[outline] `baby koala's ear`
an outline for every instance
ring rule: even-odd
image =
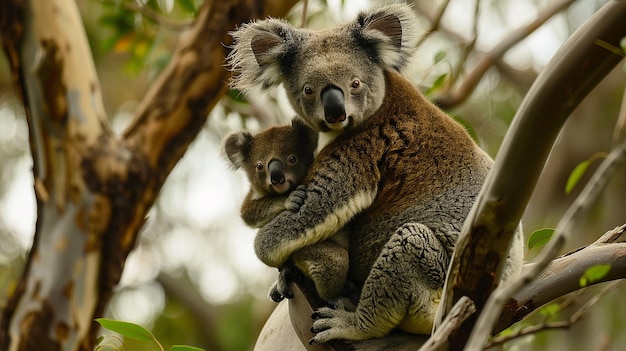
[[[305,145],[307,150],[315,150],[317,146],[318,140],[318,132],[307,125],[305,123],[301,118],[295,117],[292,121],[292,126],[299,140]]]
[[[243,166],[249,157],[250,150],[254,139],[254,137],[251,133],[243,131],[235,132],[230,134],[223,140],[221,149],[223,155],[233,168],[237,169]]]
[[[227,62],[231,67],[233,77],[230,83],[231,87],[249,93],[260,88],[267,89],[281,83],[285,71],[294,63],[289,60],[294,58],[298,40],[299,32],[286,21],[275,19],[268,19],[245,24],[230,34],[234,37],[234,44],[231,52],[227,58]]]
[[[417,47],[420,37],[418,23],[418,19],[411,7],[405,4],[396,4],[386,6],[360,13],[353,25],[353,34],[361,46],[362,46],[369,52],[374,52],[379,62],[383,67],[401,72],[407,66]]]

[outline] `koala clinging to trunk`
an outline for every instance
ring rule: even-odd
[[[246,24],[233,33],[235,43],[229,59],[234,75],[233,86],[242,90],[265,89],[282,83],[297,115],[329,142],[316,156],[304,180],[303,202],[297,211],[283,211],[259,230],[255,240],[255,249],[259,258],[269,266],[282,267],[294,252],[324,240],[350,222],[349,279],[363,286],[355,311],[344,310],[340,305],[315,311],[312,330],[316,334],[311,342],[320,343],[334,339],[361,340],[385,335],[394,328],[421,334],[430,334],[451,255],[465,219],[492,165],[492,159],[477,146],[464,129],[427,100],[400,74],[417,47],[417,19],[409,6],[393,5],[361,13],[354,22],[335,28],[322,30],[296,29],[283,20],[271,19]],[[509,254],[506,275],[515,274],[521,267],[523,238],[519,232]]]
[[[247,225],[253,228],[260,228],[285,209],[296,210],[300,204],[299,197],[289,198],[289,193],[302,183],[305,174],[312,162],[317,145],[318,133],[298,119],[294,119],[291,125],[271,127],[255,135],[244,131],[232,133],[225,138],[222,145],[223,152],[235,169],[241,168],[246,172],[251,187],[241,207],[241,217]],[[292,263],[313,283],[320,298],[325,301],[338,297],[345,285],[348,270],[347,231],[339,231],[328,240],[303,248],[292,254]],[[287,283],[284,275],[271,290],[269,295],[275,300],[279,300],[285,295],[289,296]]]

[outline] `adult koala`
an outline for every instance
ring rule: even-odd
[[[399,72],[405,67],[417,47],[417,19],[409,6],[392,5],[361,13],[355,21],[336,28],[321,30],[296,29],[285,21],[270,19],[246,24],[233,33],[235,43],[229,59],[234,75],[232,86],[247,92],[258,88],[267,89],[282,83],[297,115],[321,134],[320,140],[329,143],[319,151],[304,181],[305,187],[293,192],[287,200],[300,205],[299,210],[282,212],[258,231],[255,241],[255,251],[263,263],[281,268],[295,251],[327,239],[345,225],[350,224],[349,279],[363,286],[355,311],[348,311],[339,304],[334,308],[321,308],[314,315],[312,342],[320,343],[335,339],[360,340],[383,336],[396,327],[412,333],[430,334],[450,258],[463,223],[492,165],[492,159],[477,146],[464,129],[423,97]],[[510,253],[507,274],[514,274],[521,268],[523,241],[519,232]]]

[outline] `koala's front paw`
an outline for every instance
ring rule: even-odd
[[[294,212],[298,211],[303,204],[306,198],[306,194],[307,186],[305,185],[300,185],[290,193],[288,197],[285,201],[285,207],[286,209]]]
[[[293,293],[290,287],[290,284],[293,280],[293,270],[290,266],[286,266],[280,269],[278,277],[276,281],[270,289],[269,296],[273,301],[278,302],[282,301],[285,298],[289,299],[293,297]]]

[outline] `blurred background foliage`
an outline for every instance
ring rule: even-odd
[[[245,99],[233,91],[213,110],[203,131],[171,174],[147,220],[138,246],[128,259],[122,280],[106,316],[148,326],[164,345],[189,344],[212,350],[250,350],[273,305],[265,296],[276,272],[257,261],[252,246],[254,233],[239,219],[239,206],[248,189],[243,173],[229,170],[218,152],[221,139],[230,131],[244,128],[254,131],[288,121],[293,114],[280,88],[269,94]],[[177,40],[192,23],[201,0],[78,0],[100,78],[106,109],[114,132],[122,133],[146,90],[169,59]],[[428,31],[441,8],[447,7],[439,25],[423,42],[408,77],[434,100],[455,88],[482,58],[513,30],[533,20],[551,1],[529,0],[496,0],[415,1],[414,9],[420,14],[424,31]],[[494,157],[516,110],[535,77],[572,32],[606,1],[578,0],[512,48],[496,66],[488,70],[468,99],[446,111],[469,128],[481,146]],[[560,135],[524,216],[524,229],[527,234],[539,228],[554,226],[582,186],[565,195],[565,182],[575,166],[598,152],[608,152],[615,141],[613,135],[624,93],[625,71],[621,65],[579,106]],[[23,260],[32,240],[36,215],[27,127],[20,103],[12,90],[4,51],[0,56],[0,309],[21,273]],[[626,343],[626,306],[619,300],[620,291],[610,293],[580,322],[567,331],[542,332],[505,345],[506,349],[616,350]],[[613,180],[601,200],[580,219],[567,251],[589,243],[608,230],[624,222],[625,173]],[[324,27],[349,20],[361,9],[384,2],[371,0],[310,0],[306,8],[307,27]],[[555,313],[538,313],[534,321],[568,317],[568,308]],[[301,2],[292,10],[289,20],[300,26],[303,9]],[[151,350],[144,344],[125,340],[127,350]],[[595,162],[583,178],[583,183],[599,162]],[[582,293],[591,296],[598,288],[590,288]],[[584,301],[586,297],[576,296],[567,301]],[[109,336],[112,346],[120,341]]]

